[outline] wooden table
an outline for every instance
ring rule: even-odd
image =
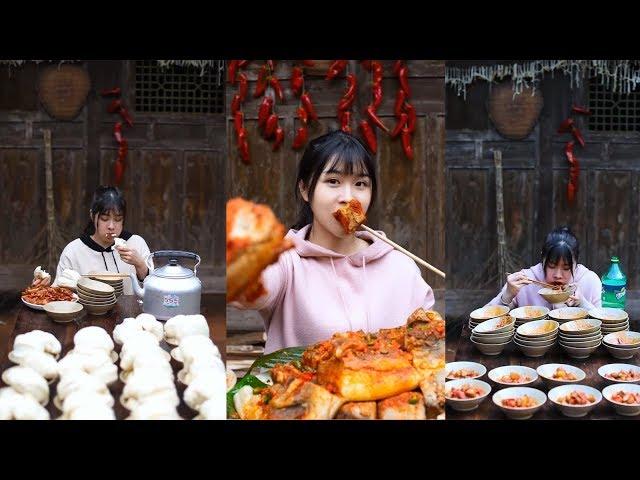
[[[98,326],[103,328],[111,335],[116,325],[122,322],[124,318],[136,316],[142,312],[140,304],[135,296],[121,296],[113,310],[104,315],[95,316],[84,313],[76,321],[68,323],[55,323],[44,312],[32,309],[21,304],[7,311],[0,312],[0,319],[3,323],[0,327],[0,370],[4,370],[14,365],[8,359],[8,352],[12,349],[14,340],[17,335],[37,329],[52,333],[60,342],[62,346],[61,359],[73,346],[73,338],[78,329],[90,326]],[[203,294],[201,301],[201,313],[206,317],[210,331],[210,337],[218,347],[224,360],[226,347],[225,295]],[[115,401],[114,410],[117,419],[125,419],[130,412],[120,404],[119,400],[124,384],[119,380],[109,389]],[[176,380],[176,387],[181,401],[177,412],[185,419],[192,419],[197,413],[188,407],[182,399],[186,387]],[[46,407],[53,419],[58,417],[61,413],[53,404],[57,381],[50,386],[50,400]],[[182,368],[181,364],[172,359],[171,363],[175,375]],[[169,352],[173,347],[162,341],[159,346]],[[116,345],[116,352],[121,349]],[[4,385],[0,379],[0,387]]]
[[[470,341],[470,333],[468,322],[462,329],[455,353],[455,361],[470,361],[482,364],[487,368],[487,374],[478,379],[490,384],[492,389],[490,394],[480,405],[477,409],[470,412],[461,412],[453,410],[448,404],[446,408],[446,418],[458,420],[477,420],[481,419],[498,420],[503,420],[507,418],[502,411],[493,402],[491,397],[498,390],[507,387],[493,383],[488,377],[488,372],[497,367],[508,365],[521,365],[535,369],[541,365],[551,363],[562,363],[575,366],[585,371],[586,377],[582,384],[589,385],[601,391],[608,384],[600,376],[597,371],[603,364],[620,363],[640,365],[640,359],[638,355],[626,360],[620,360],[610,355],[606,347],[602,345],[590,356],[586,359],[575,359],[569,356],[557,343],[542,357],[533,358],[525,356],[513,342],[509,343],[500,355],[494,356],[483,355]],[[628,417],[618,415],[605,398],[586,416],[576,419],[572,419],[561,414],[554,404],[548,400],[542,408],[535,413],[532,419],[538,420],[553,419],[572,420],[605,419],[640,419],[640,416]],[[536,388],[546,393],[549,390],[539,377],[535,382],[525,386]],[[639,331],[640,321],[630,319],[630,330]]]

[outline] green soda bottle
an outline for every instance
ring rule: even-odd
[[[619,265],[619,261],[618,257],[614,256],[611,259],[611,264],[608,271],[602,278],[602,306],[605,307],[624,309],[626,302],[626,290],[627,278],[621,270]]]

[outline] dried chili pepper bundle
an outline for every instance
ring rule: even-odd
[[[578,160],[573,151],[574,149],[574,141],[568,141],[565,146],[565,152],[569,165],[569,177],[567,187],[567,198],[570,204],[574,202],[578,188],[579,174],[580,169]]]
[[[303,71],[300,67],[294,66],[292,70],[290,82],[291,88],[295,96],[300,96],[302,92],[304,80],[303,79]]]
[[[365,141],[370,150],[375,155],[377,151],[377,138],[375,132],[369,124],[367,120],[363,120],[359,123],[359,127]]]
[[[307,112],[308,116],[311,120],[318,120],[318,116],[310,96],[308,92],[304,92],[300,97],[301,102],[303,106]]]
[[[308,139],[308,133],[306,125],[301,125],[298,129],[293,141],[292,148],[295,150],[302,148],[306,143]]]

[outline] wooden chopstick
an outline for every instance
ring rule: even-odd
[[[562,290],[562,286],[558,285],[554,285],[539,281],[526,277],[525,278],[532,283],[534,283],[545,287],[554,290]],[[510,273],[506,273],[507,276],[512,274]]]
[[[374,230],[363,224],[359,226],[374,236],[394,247],[397,250],[403,253],[413,259],[417,263],[423,266],[442,277],[442,278],[446,278],[445,273],[435,267],[434,267],[419,257],[408,251],[399,245],[385,237],[379,234]]]

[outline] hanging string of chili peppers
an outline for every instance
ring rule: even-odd
[[[304,77],[302,68],[298,66],[293,66],[291,84],[295,95],[299,97],[300,102],[296,111],[297,117],[301,125],[297,128],[292,145],[292,149],[298,150],[304,147],[308,141],[308,126],[311,121],[318,121],[318,116],[309,93],[304,87]],[[302,64],[306,66],[314,66],[314,62],[307,60],[303,60]]]
[[[580,146],[584,148],[585,144],[584,138],[579,128],[576,126],[573,118],[569,117],[563,121],[558,129],[558,134],[571,133],[574,139],[566,143],[564,149],[569,165],[569,177],[567,185],[567,199],[570,204],[574,203],[578,189],[580,168],[578,160],[574,152],[575,141],[577,141]],[[583,115],[591,115],[590,111],[584,107],[572,105],[572,113]]]
[[[275,74],[275,60],[267,60],[261,67],[258,76],[254,93],[255,98],[263,97],[258,110],[258,125],[265,139],[274,142],[271,150],[276,151],[281,147],[284,140],[284,130],[279,124],[279,118],[274,108],[276,103],[276,99],[283,103],[285,99],[283,90],[279,80]]]
[[[379,61],[363,60],[361,63],[364,68],[372,72],[373,81],[372,82],[372,103],[367,106],[366,111],[367,119],[362,119],[359,123],[359,129],[370,151],[375,155],[377,151],[377,137],[371,122],[388,133],[388,129],[377,116],[377,110],[382,101],[382,88],[383,68]]]
[[[113,133],[115,139],[118,144],[118,155],[113,168],[113,181],[114,185],[119,186],[122,181],[126,167],[126,159],[128,152],[128,143],[122,134],[123,123],[119,121],[114,124]],[[133,127],[133,121],[130,114],[120,98],[121,94],[121,90],[118,86],[114,88],[101,91],[101,96],[106,97],[115,97],[107,107],[107,113],[118,113],[124,121],[129,127]]]
[[[346,74],[347,88],[339,102],[337,110],[337,116],[341,130],[348,133],[353,133],[350,125],[351,119],[351,109],[355,101],[356,95],[357,81],[355,75],[351,73]],[[328,70],[326,78],[329,82],[346,70],[348,64],[348,60],[336,60],[331,65]]]
[[[409,101],[411,93],[408,81],[408,67],[403,60],[397,60],[394,64],[393,71],[398,78],[399,84],[399,88],[396,93],[396,97],[394,107],[394,116],[398,119],[395,127],[391,133],[392,138],[396,138],[401,137],[402,145],[404,154],[409,160],[413,160],[414,156],[412,145],[412,137],[416,127],[417,116],[415,108]]]
[[[244,125],[244,114],[241,109],[243,104],[246,100],[248,92],[248,76],[243,72],[238,72],[249,64],[249,60],[231,60],[228,65],[228,82],[232,85],[238,84],[238,91],[234,96],[231,103],[231,115],[233,118],[237,147],[242,160],[246,164],[250,164],[250,157],[247,131]]]

